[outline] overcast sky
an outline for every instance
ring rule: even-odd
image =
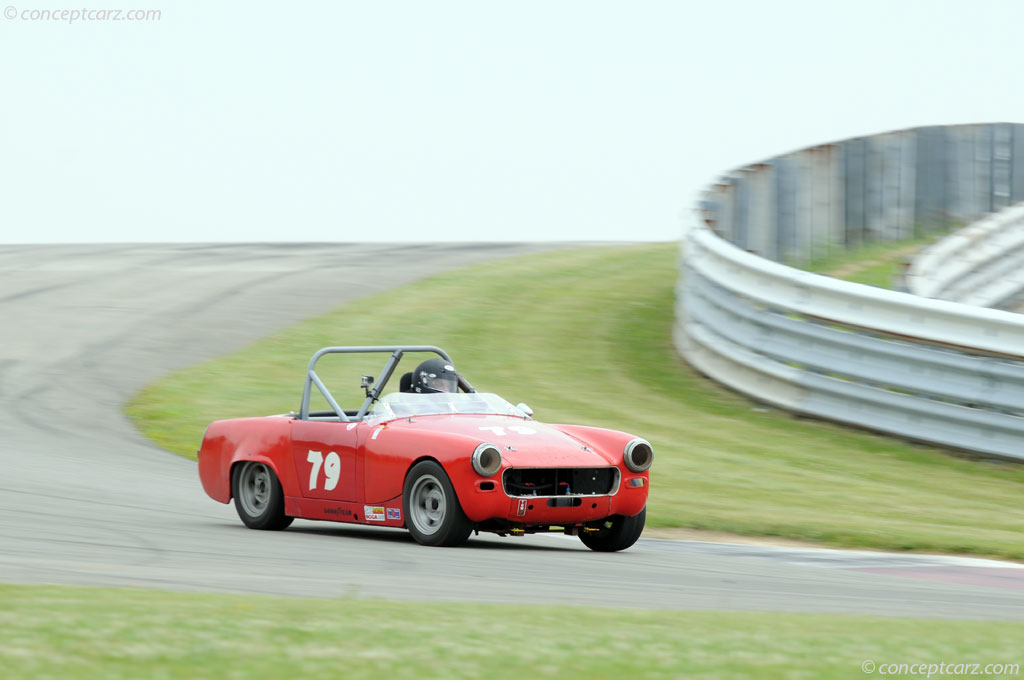
[[[1024,120],[1022,27],[1024,3],[989,1],[637,2],[563,1],[525,2],[173,2],[169,0],[106,0],[100,6],[58,1],[3,0],[0,34],[0,242],[524,240],[676,240],[700,189],[727,169],[815,143],[927,124]],[[158,9],[160,16],[147,21],[33,20],[33,10]]]

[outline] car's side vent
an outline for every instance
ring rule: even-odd
[[[606,495],[614,492],[619,472],[614,466],[604,468],[507,468],[503,475],[504,491],[510,496],[559,496]]]

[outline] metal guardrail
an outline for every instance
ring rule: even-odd
[[[1024,461],[1024,316],[986,307],[1008,301],[1024,287],[1024,208],[1009,207],[1024,200],[1024,124],[996,123],[916,128],[810,147],[728,172],[702,194],[696,209],[700,224],[687,234],[678,296],[674,343],[687,360],[706,375],[755,399],[793,411],[990,456]],[[783,266],[780,261],[806,266],[823,256],[866,243],[914,239],[973,223],[970,229],[940,243],[908,271],[907,284],[923,297],[846,282]]]
[[[921,296],[954,301],[983,307],[999,307],[1015,304],[1024,286],[1024,204],[1017,204],[982,219],[944,238],[917,256],[906,273],[906,284],[910,292]]]
[[[703,226],[690,230],[684,248],[684,274],[678,290],[675,343],[688,361],[704,374],[751,397],[788,410],[987,455],[1024,461],[1024,316],[998,310],[974,307],[855,284],[798,270],[757,257],[726,242]]]
[[[700,220],[728,242],[772,260],[803,266],[824,256],[866,243],[913,239],[967,225],[1024,199],[1024,125],[1008,123],[924,127],[838,141],[788,153],[728,172],[703,192],[697,204]]]

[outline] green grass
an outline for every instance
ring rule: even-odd
[[[214,419],[297,410],[305,367],[312,352],[325,345],[433,343],[450,351],[459,369],[482,391],[495,391],[514,403],[526,400],[540,421],[587,424],[621,429],[650,439],[656,452],[647,525],[691,528],[811,540],[835,545],[1024,557],[1024,466],[964,460],[940,450],[765,409],[696,374],[675,353],[671,341],[678,246],[666,244],[564,251],[500,261],[440,275],[406,287],[348,304],[332,313],[299,324],[236,353],[174,373],[141,391],[128,406],[128,413],[151,440],[183,456],[194,457],[206,424]],[[355,396],[359,372],[353,371],[344,381]]]
[[[398,603],[347,599],[303,599],[90,588],[0,586],[0,678],[120,679],[125,678],[344,678],[487,679],[558,678],[863,678],[862,663],[1020,663],[1024,624],[900,619],[858,616],[616,610],[603,608]]]
[[[829,256],[816,259],[801,268],[811,271],[858,283],[891,289],[905,262],[915,253],[935,240],[934,235],[904,241],[890,242],[883,241],[866,244],[847,250],[837,251]]]

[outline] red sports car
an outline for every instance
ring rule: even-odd
[[[298,518],[407,528],[419,544],[449,547],[463,543],[474,530],[507,535],[554,531],[575,535],[594,551],[618,551],[633,545],[643,531],[653,452],[649,442],[622,432],[590,427],[544,424],[532,419],[532,412],[525,404],[513,405],[496,395],[478,392],[455,370],[447,353],[434,346],[324,347],[309,362],[300,411],[284,415],[216,421],[207,428],[198,457],[199,475],[207,495],[225,504],[233,499],[241,521],[253,529],[282,529]],[[390,354],[379,377],[361,376],[360,408],[343,410],[315,370],[318,361],[327,354]],[[406,353],[435,355],[400,377],[400,390],[382,393]],[[312,388],[317,389],[330,409],[310,412]]]

